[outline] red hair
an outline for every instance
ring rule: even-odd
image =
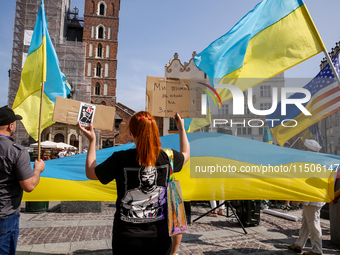
[[[145,111],[141,111],[133,115],[129,122],[129,129],[133,136],[136,140],[137,159],[140,165],[149,166],[155,166],[156,160],[158,158],[161,148],[161,143],[159,137],[159,131],[155,119],[151,115],[151,114]]]

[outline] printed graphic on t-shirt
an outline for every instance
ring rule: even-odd
[[[166,185],[168,169],[168,165],[154,167],[150,166],[147,167],[143,166],[139,169],[135,168],[124,169],[125,181],[127,185],[129,178],[139,178],[139,186],[134,188],[126,186],[125,194],[121,201],[121,220],[128,222],[139,223],[144,223],[157,221],[165,218],[164,212],[164,208],[166,205]]]

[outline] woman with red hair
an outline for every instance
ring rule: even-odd
[[[161,149],[161,145],[158,128],[155,120],[148,112],[142,111],[133,115],[129,123],[129,130],[133,138],[136,148],[123,151],[119,151],[114,153],[100,165],[97,165],[95,148],[96,140],[94,131],[92,125],[88,128],[84,128],[79,123],[79,127],[89,140],[90,144],[88,150],[86,161],[86,177],[93,180],[99,180],[104,185],[116,179],[117,192],[116,209],[114,220],[112,242],[112,248],[113,254],[152,254],[159,255],[171,253],[171,239],[168,234],[167,213],[167,199],[166,188],[170,172],[170,161],[168,155]],[[179,132],[180,148],[180,152],[173,150],[173,171],[176,172],[180,171],[183,165],[189,158],[190,152],[189,143],[185,132],[183,119],[177,113],[174,118],[176,122]]]

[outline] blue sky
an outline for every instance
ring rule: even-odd
[[[210,1],[202,0],[174,0],[170,1],[150,0],[121,0],[118,42],[117,95],[117,100],[137,111],[145,109],[145,98],[146,76],[164,76],[164,67],[177,51],[179,58],[182,62],[187,62],[191,57],[193,51],[200,52],[213,41],[227,32],[248,12],[253,9],[260,0],[214,0]],[[7,105],[8,87],[9,80],[8,74],[11,64],[12,46],[15,10],[15,0],[3,1],[0,11],[0,20],[2,29],[0,44],[0,106]],[[307,7],[328,51],[340,40],[340,33],[338,29],[340,0],[304,0]],[[321,53],[285,72],[285,77],[312,78],[319,72],[319,64],[325,54]],[[85,0],[72,0],[72,7],[77,6],[82,14]]]

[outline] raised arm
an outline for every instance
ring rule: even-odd
[[[95,151],[96,138],[94,130],[92,124],[87,128],[84,127],[80,125],[79,121],[78,124],[79,127],[87,138],[89,139],[89,146],[86,159],[86,166],[85,164],[86,171],[86,175],[88,179],[94,180],[98,180],[98,179],[95,173],[95,167],[97,166],[96,157],[96,149]]]
[[[184,126],[184,118],[183,120],[177,112],[176,115],[174,117],[179,132],[180,146],[180,152],[183,154],[184,158],[184,163],[185,163],[189,160],[190,154],[190,150],[189,141],[188,141]]]

